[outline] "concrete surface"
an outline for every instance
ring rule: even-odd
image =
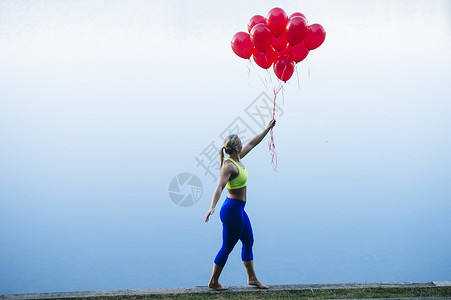
[[[215,291],[205,286],[197,286],[199,287],[181,288],[170,288],[148,289],[115,290],[97,291],[62,292],[48,293],[11,294],[4,295],[0,295],[0,299],[16,300],[31,299],[66,299],[82,297],[116,296],[137,295],[173,294],[194,293],[211,293]],[[412,282],[390,283],[358,283],[336,284],[306,284],[284,285],[270,285],[268,289],[274,291],[281,290],[292,290],[315,289],[327,289],[350,288],[383,287],[423,287],[446,286],[451,286],[451,281],[433,281],[429,282]],[[239,292],[254,291],[258,288],[247,286],[230,286],[227,292]]]

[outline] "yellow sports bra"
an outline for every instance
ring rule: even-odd
[[[226,158],[229,160],[238,168],[239,172],[238,176],[234,178],[234,179],[227,182],[226,186],[230,189],[238,189],[246,186],[247,182],[248,175],[247,170],[239,165],[231,158]]]

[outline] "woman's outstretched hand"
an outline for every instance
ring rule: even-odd
[[[210,208],[210,209],[207,213],[206,217],[205,218],[205,222],[208,222],[209,221],[209,217],[213,214],[215,210],[214,208]]]
[[[272,119],[267,126],[267,128],[268,130],[273,128],[275,126],[276,122],[276,120],[274,119]]]

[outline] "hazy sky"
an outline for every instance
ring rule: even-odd
[[[214,178],[197,165],[197,160],[211,143],[220,144],[220,136],[238,117],[256,131],[260,128],[246,113],[246,109],[264,93],[271,97],[275,79],[251,63],[236,56],[230,48],[230,39],[236,31],[246,31],[249,18],[257,13],[265,16],[273,6],[282,7],[289,14],[300,10],[311,23],[321,23],[328,32],[325,43],[300,64],[276,101],[283,113],[278,119],[274,134],[278,158],[278,171],[273,170],[266,138],[244,161],[249,170],[249,208],[256,228],[269,235],[264,238],[267,247],[286,243],[288,231],[303,232],[312,238],[312,253],[325,247],[315,236],[325,236],[333,240],[337,232],[351,232],[357,226],[374,234],[382,223],[387,228],[401,228],[388,238],[375,237],[382,245],[398,239],[410,247],[420,243],[440,245],[442,255],[424,264],[441,264],[434,274],[420,268],[418,275],[400,267],[393,277],[389,276],[396,255],[372,254],[370,264],[387,266],[386,270],[372,278],[349,265],[345,275],[328,270],[300,278],[303,282],[362,281],[369,278],[376,281],[443,280],[448,278],[424,278],[419,275],[440,276],[450,271],[449,217],[451,190],[451,103],[451,5],[449,1],[247,1],[229,1],[227,5],[218,1],[11,1],[0,1],[0,203],[0,283],[0,293],[59,290],[139,288],[201,285],[200,280],[209,275],[212,257],[198,253],[198,243],[208,240],[205,252],[213,257],[220,243],[220,224],[218,216],[207,226],[201,222],[208,208],[215,185]],[[168,186],[173,177],[183,172],[194,173],[202,182],[203,194],[198,203],[188,208],[177,207],[169,198]],[[183,252],[201,254],[202,272],[189,279],[156,279],[161,272],[183,276],[182,268],[159,266],[160,258],[170,253],[181,258],[174,263],[188,263],[181,259]],[[267,277],[269,282],[286,283],[291,273],[262,263],[263,273],[278,274],[276,278]],[[71,275],[69,282],[57,284],[50,274]],[[433,249],[424,248],[405,265],[431,254]],[[143,260],[154,271],[133,269],[133,264]],[[96,250],[117,248],[101,259]],[[273,250],[291,256],[294,250],[289,248]],[[31,278],[41,272],[48,274],[35,283]],[[425,228],[437,230],[432,237],[420,230]],[[168,237],[173,237],[185,246],[183,251]],[[278,224],[277,230],[264,228],[265,223]],[[295,260],[293,269],[307,266]],[[143,248],[154,254],[149,261]],[[121,268],[112,270],[111,266],[120,261]],[[106,279],[99,279],[103,273],[112,274]]]

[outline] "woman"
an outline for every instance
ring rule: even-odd
[[[245,156],[257,145],[258,145],[267,134],[275,125],[275,120],[271,120],[265,130],[250,140],[246,145],[242,146],[241,141],[238,136],[234,134],[225,138],[223,142],[223,148],[220,149],[221,168],[222,168],[217,187],[213,195],[211,206],[205,218],[205,222],[209,222],[209,217],[213,214],[222,192],[226,185],[228,189],[228,195],[223,204],[220,211],[220,218],[223,224],[223,244],[214,261],[212,275],[208,287],[218,290],[224,290],[228,288],[218,282],[219,277],[230,253],[239,239],[242,243],[242,259],[248,275],[248,284],[267,290],[268,286],[262,284],[257,278],[254,270],[252,249],[253,241],[253,237],[252,228],[248,217],[244,209],[246,201],[247,181],[247,170],[240,160]],[[229,156],[224,162],[224,150]]]

